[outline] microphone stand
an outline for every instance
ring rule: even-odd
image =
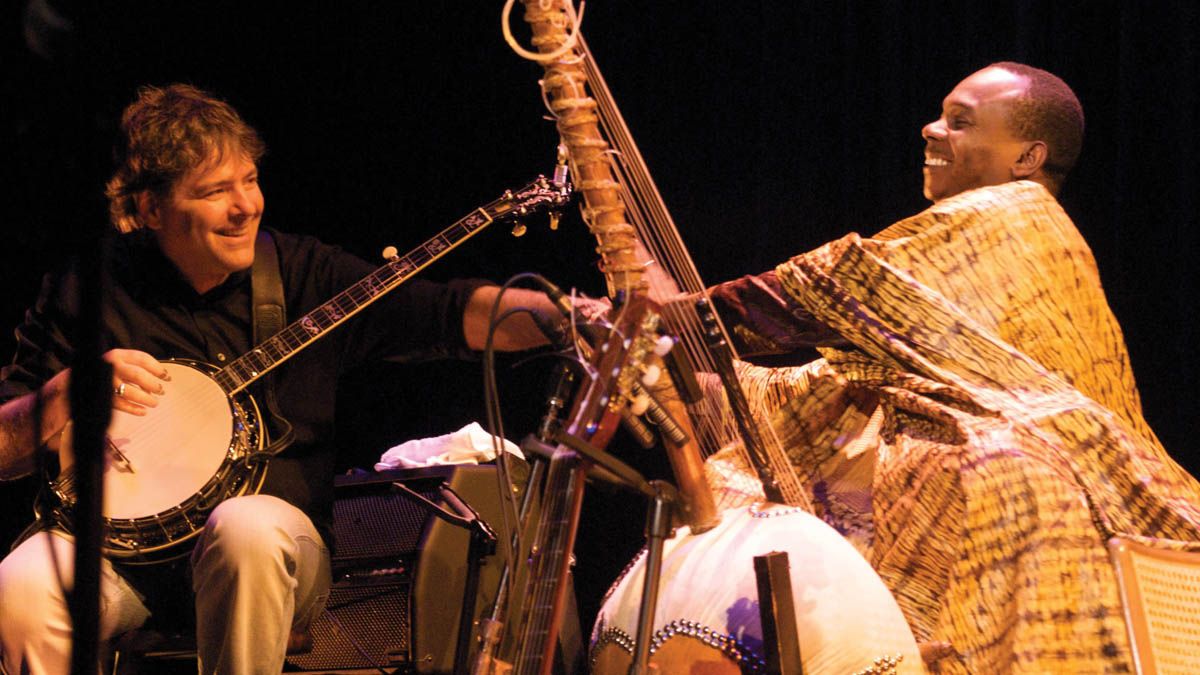
[[[74,586],[68,597],[73,632],[71,664],[73,674],[95,673],[99,648],[100,579],[101,547],[103,536],[102,504],[105,437],[112,413],[112,366],[102,359],[101,319],[105,278],[103,255],[86,254],[79,256],[80,306],[76,330],[76,359],[72,366],[69,402],[73,423],[76,481],[76,502],[74,506]],[[96,236],[87,251],[103,251],[102,236]]]
[[[678,500],[678,493],[668,482],[652,481],[656,493],[648,509],[646,529],[647,539],[647,552],[642,596],[638,614],[638,625],[632,662],[628,671],[630,675],[645,675],[652,672],[650,664],[650,648],[661,577],[665,540],[673,536],[674,532],[672,525],[674,507]]]

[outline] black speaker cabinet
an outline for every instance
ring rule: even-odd
[[[502,537],[506,536],[494,466],[453,466],[338,477],[335,490],[334,515],[335,554],[333,560],[334,581],[326,610],[312,626],[313,650],[307,654],[287,658],[289,672],[451,673],[453,666],[467,578],[469,531],[434,517],[426,506],[392,484],[397,482],[443,506],[438,487],[444,481]],[[493,603],[504,563],[501,545],[495,554],[482,559],[473,615],[465,619],[473,623]]]

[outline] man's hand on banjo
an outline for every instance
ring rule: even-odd
[[[115,349],[106,353],[103,358],[112,365],[113,387],[113,408],[119,411],[142,416],[147,415],[148,409],[158,406],[158,397],[165,395],[166,391],[165,383],[169,381],[167,370],[150,354],[137,350]]]

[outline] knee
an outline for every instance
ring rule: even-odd
[[[0,632],[7,633],[9,637],[18,634],[29,635],[46,629],[60,620],[65,613],[65,592],[63,586],[71,581],[67,577],[60,579],[49,557],[49,549],[53,535],[41,534],[29,539],[0,562]]]
[[[222,558],[253,561],[276,558],[284,552],[289,544],[286,527],[281,523],[269,501],[274,498],[254,496],[227,500],[216,507],[208,519],[200,548],[210,551],[219,551]]]
[[[297,508],[273,496],[253,495],[226,500],[216,507],[210,516],[193,556],[193,565],[202,565],[218,561],[224,565],[258,565],[265,569],[269,566],[278,567],[290,572],[298,555],[302,539],[311,538],[320,539],[307,516]]]

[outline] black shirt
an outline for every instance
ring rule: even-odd
[[[337,451],[332,444],[337,378],[357,365],[377,359],[409,360],[468,355],[461,322],[468,297],[482,282],[465,280],[442,284],[415,279],[405,283],[281,364],[274,375],[279,410],[294,428],[294,443],[271,461],[262,493],[278,496],[304,510],[327,537],[332,517],[332,478]],[[101,329],[103,349],[138,349],[159,359],[186,358],[221,366],[250,350],[252,332],[250,272],[237,272],[219,286],[202,295],[197,293],[162,253],[150,233],[143,231],[113,237],[104,244],[110,262]],[[30,392],[71,364],[80,288],[75,266],[69,264],[63,272],[46,275],[39,299],[16,331],[17,349],[13,363],[0,371],[0,402]],[[271,231],[278,247],[288,324],[371,273],[376,268],[354,256],[309,237]],[[250,388],[262,407],[261,384]]]

